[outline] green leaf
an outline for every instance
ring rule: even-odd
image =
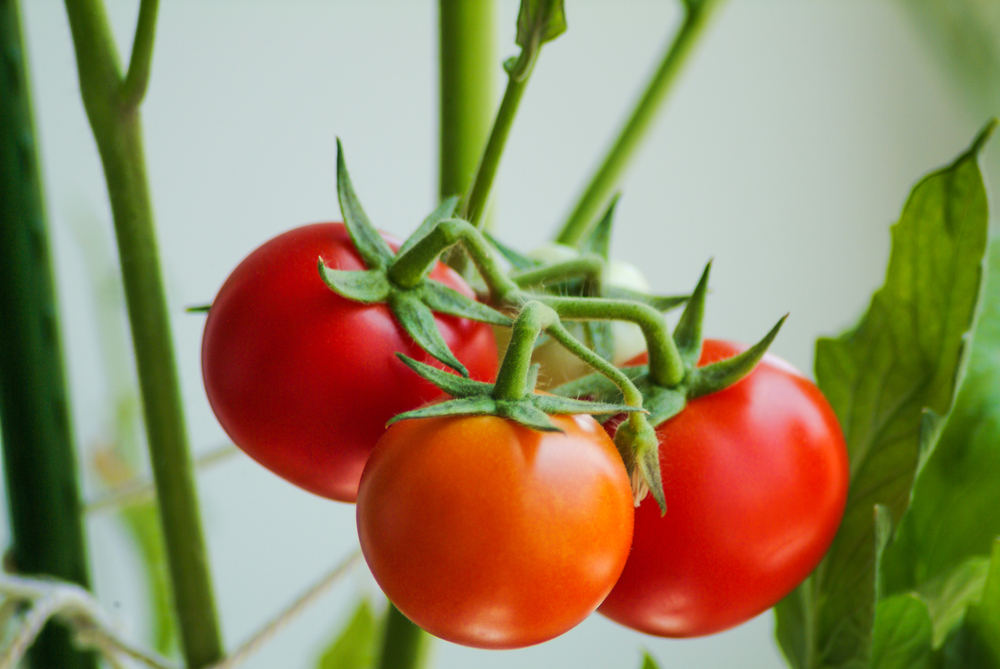
[[[160,654],[169,655],[175,650],[177,643],[177,632],[174,617],[172,594],[168,567],[158,511],[155,502],[144,502],[123,509],[120,514],[141,555],[149,592],[153,618],[151,627],[154,636],[153,646]]]
[[[455,357],[442,336],[430,308],[411,292],[394,292],[390,294],[389,306],[399,323],[419,347],[439,361],[457,371],[465,377],[469,375],[464,365]]]
[[[606,261],[609,259],[611,231],[616,207],[619,200],[620,194],[615,194],[612,198],[604,215],[591,232],[581,243],[579,247],[581,255],[589,253],[598,255]]]
[[[394,255],[388,244],[373,226],[364,211],[353,188],[347,169],[340,140],[337,138],[337,181],[338,197],[345,226],[358,252],[369,269],[379,269],[390,265]]]
[[[989,568],[989,558],[977,556],[969,559],[954,569],[922,585],[918,593],[926,603],[933,626],[933,648],[939,648],[946,638],[963,620],[969,606],[979,601],[982,595]]]
[[[462,317],[494,325],[509,327],[512,323],[512,319],[487,305],[470,298],[447,286],[432,280],[425,280],[415,289],[421,300],[434,312]]]
[[[543,43],[553,40],[565,31],[567,26],[562,0],[522,0],[518,17],[516,43],[523,49],[532,49]]]
[[[903,594],[884,600],[878,604],[874,626],[870,669],[931,669],[933,658],[931,646],[931,623],[926,604],[915,595]]]
[[[350,300],[365,303],[377,303],[386,301],[392,288],[383,269],[366,270],[339,270],[328,267],[320,259],[318,266],[321,277],[326,285],[336,293]]]
[[[897,524],[907,506],[919,459],[921,415],[926,407],[943,416],[951,406],[966,331],[970,328],[978,294],[987,230],[987,202],[976,156],[992,125],[979,136],[970,149],[949,166],[924,178],[914,189],[897,224],[892,229],[892,248],[885,285],[877,292],[857,327],[836,339],[824,339],[817,342],[816,371],[819,386],[830,401],[844,430],[851,462],[851,487],[843,523],[832,547],[809,581],[792,594],[803,602],[778,607],[780,637],[788,655],[800,653],[805,667],[842,667],[866,661],[872,651],[875,616],[875,527],[871,509],[878,504],[886,506]],[[787,638],[794,625],[782,625],[781,616],[794,615],[797,607],[806,606],[808,626],[800,630],[808,643]]]
[[[896,541],[886,553],[884,567],[887,591],[895,592],[918,588],[923,583],[944,573],[972,556],[989,554],[994,538],[1000,534],[1000,437],[1000,304],[1000,244],[995,239],[990,245],[987,275],[983,290],[982,305],[971,341],[967,365],[952,410],[943,422],[914,484],[910,507],[901,523]]]
[[[360,601],[352,616],[323,652],[316,664],[316,669],[371,669],[376,663],[381,625],[373,610],[369,601],[365,598]]]
[[[898,4],[906,8],[917,26],[943,64],[948,67],[948,83],[959,88],[971,106],[974,117],[995,113],[1000,106],[1000,3],[980,0],[901,0]]]
[[[641,669],[660,669],[659,665],[653,656],[647,651],[643,651],[643,657]]]
[[[950,638],[944,652],[946,669],[973,667],[977,669],[1000,669],[1000,537],[993,542],[991,558],[980,601],[969,608],[962,628]]]
[[[402,256],[428,234],[437,225],[444,220],[452,218],[455,210],[460,200],[459,196],[453,196],[445,199],[441,203],[406,240],[397,252],[397,256]]]

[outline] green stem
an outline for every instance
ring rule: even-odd
[[[75,48],[83,100],[103,164],[115,227],[142,397],[146,427],[173,590],[185,658],[189,669],[199,669],[222,659],[223,653],[199,512],[173,350],[170,324],[161,276],[150,197],[146,179],[138,104],[146,87],[151,54],[156,0],[142,0],[132,62],[138,69],[123,77],[102,0],[65,0]]]
[[[608,153],[566,221],[555,238],[557,242],[574,246],[584,238],[602,209],[610,198],[613,191],[642,141],[651,129],[654,120],[676,78],[706,25],[717,0],[707,0],[701,4],[690,5],[683,21],[666,52],[662,61]]]
[[[440,223],[419,241],[404,253],[396,257],[387,272],[388,278],[398,286],[406,288],[416,286],[426,275],[428,270],[442,253],[456,244],[461,244],[463,249],[468,253],[490,290],[492,299],[499,304],[508,300],[510,295],[518,292],[518,287],[500,268],[492,251],[481,232],[468,222],[460,219],[448,219]]]
[[[670,388],[677,386],[683,379],[685,372],[682,360],[662,314],[651,306],[633,301],[596,298],[579,298],[536,295],[532,297],[553,308],[561,318],[572,320],[618,320],[632,322],[640,327],[646,340],[649,360],[649,377],[652,382],[663,387]]]
[[[461,216],[479,228],[483,228],[483,217],[497,170],[515,115],[529,78],[530,70],[520,78],[511,74],[486,147],[468,195],[464,201]]]
[[[605,266],[605,260],[597,255],[588,255],[571,260],[511,274],[510,278],[521,288],[540,285],[552,281],[558,281],[576,277],[581,277],[591,281],[600,282]]]
[[[440,96],[440,158],[439,195],[443,198],[467,192],[489,134],[494,105],[495,55],[494,20],[495,10],[493,0],[439,0]]]
[[[429,647],[430,637],[424,631],[409,620],[394,606],[390,603],[386,614],[385,631],[378,665],[378,669],[409,669],[423,665]]]
[[[16,0],[0,0],[0,159],[0,287],[0,386],[0,412],[5,480],[8,497],[12,539],[11,556],[16,570],[25,574],[45,574],[89,587],[87,556],[68,403],[46,225],[19,8]],[[98,663],[93,653],[81,653],[72,644],[69,631],[60,624],[47,624],[29,653],[29,662],[36,667],[58,667],[70,669],[95,669]]]
[[[545,330],[551,337],[571,352],[617,385],[622,392],[625,403],[631,407],[643,407],[643,398],[642,394],[629,378],[619,369],[575,338],[557,319],[556,321]]]
[[[512,326],[510,340],[500,368],[497,373],[493,395],[495,400],[519,401],[532,391],[529,381],[529,371],[535,344],[540,332],[558,323],[558,317],[552,309],[537,301],[532,301],[525,304]]]

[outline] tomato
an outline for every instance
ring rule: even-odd
[[[377,445],[362,476],[356,509],[360,544],[372,574],[390,600],[416,624],[442,639],[479,648],[516,648],[543,642],[569,630],[593,611],[612,588],[626,560],[632,536],[634,511],[628,477],[613,442],[590,416],[551,417],[565,433],[540,433],[494,415],[407,419],[392,425]]]
[[[385,304],[360,304],[337,295],[324,284],[317,269],[318,258],[331,267],[348,270],[366,269],[342,223],[321,223],[300,227],[279,235],[252,252],[229,276],[209,310],[202,347],[203,375],[208,398],[219,421],[232,440],[256,461],[294,484],[323,497],[350,502],[356,499],[358,482],[368,456],[392,416],[413,409],[441,395],[441,391],[409,370],[394,354],[398,351],[429,364],[437,364],[410,339]],[[476,380],[492,380],[498,366],[495,343],[490,326],[446,315],[435,318],[447,344]],[[440,263],[429,276],[471,297],[472,292],[457,274]],[[395,249],[399,243],[386,237]]]
[[[787,363],[768,354],[749,376],[723,391],[693,400],[679,415],[656,427],[667,507],[665,517],[650,496],[637,508],[632,552],[617,584],[600,609],[600,613],[635,630],[660,636],[689,637],[714,633],[744,622],[776,604],[815,568],[832,542],[845,508],[849,473],[845,444],[836,416],[818,388]],[[746,348],[732,343],[708,340],[704,344],[700,366],[730,357]],[[645,363],[643,354],[631,364]]]

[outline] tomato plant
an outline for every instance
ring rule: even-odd
[[[538,432],[496,416],[451,416],[401,421],[391,426],[376,447],[362,477],[358,496],[357,517],[361,546],[371,571],[390,600],[411,620],[434,635],[457,643],[484,648],[514,648],[540,643],[569,630],[597,608],[616,581],[628,555],[633,525],[633,506],[627,474],[615,446],[592,417],[584,416],[551,416],[562,432]]]
[[[399,326],[386,304],[364,304],[343,298],[326,287],[317,270],[317,258],[328,266],[350,271],[365,268],[342,223],[321,223],[295,228],[272,239],[251,253],[227,279],[210,309],[203,339],[202,364],[207,396],[220,422],[233,441],[258,462],[294,484],[321,496],[348,502],[355,500],[359,478],[368,456],[391,416],[414,408],[441,395],[439,390],[410,372],[393,354],[400,351],[419,360],[432,361]],[[467,366],[473,379],[491,379],[497,370],[496,342],[488,325],[449,316],[435,316],[437,325],[455,356]],[[455,272],[439,263],[430,277],[471,297],[472,292]],[[399,244],[386,237],[395,249]]]
[[[845,507],[849,472],[844,439],[832,409],[816,386],[780,358],[767,354],[750,375],[729,388],[690,401],[684,411],[657,427],[661,469],[667,507],[665,516],[650,497],[638,507],[632,551],[618,583],[599,609],[605,616],[634,629],[659,636],[688,637],[717,632],[739,624],[771,607],[809,574],[824,555],[837,530]],[[705,340],[699,366],[738,355],[745,347],[725,341]],[[644,353],[630,364],[644,363]]]

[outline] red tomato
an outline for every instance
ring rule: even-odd
[[[632,536],[634,511],[628,477],[613,442],[590,416],[552,417],[564,433],[541,433],[496,416],[466,416],[405,420],[392,425],[376,447],[363,474],[358,495],[357,516],[360,543],[371,572],[390,600],[412,621],[434,635],[453,642],[481,648],[517,648],[539,643],[566,632],[594,611],[614,585],[627,558]]]
[[[664,517],[650,496],[637,508],[632,552],[617,584],[600,609],[601,614],[636,630],[657,636],[686,637],[710,634],[740,624],[776,604],[816,567],[834,538],[846,504],[849,470],[844,439],[834,412],[816,386],[783,360],[768,354],[748,377],[723,391],[691,401],[681,414],[656,427],[667,510]],[[746,347],[726,342],[706,340],[700,366],[736,355]],[[645,353],[629,364],[644,364]]]
[[[437,364],[408,337],[385,304],[364,305],[336,295],[323,282],[316,267],[318,258],[330,267],[347,270],[366,269],[342,223],[321,223],[300,227],[279,235],[252,252],[227,279],[209,311],[202,347],[203,375],[208,398],[219,421],[232,440],[256,461],[294,484],[323,497],[350,502],[356,499],[359,478],[370,452],[393,415],[413,409],[441,395],[441,391],[412,372],[394,355],[397,351],[430,364]],[[448,316],[435,316],[447,345],[475,379],[491,381],[498,367],[495,341],[488,325]],[[430,277],[470,296],[472,292],[456,273],[440,263]],[[385,237],[395,249],[399,244]]]

